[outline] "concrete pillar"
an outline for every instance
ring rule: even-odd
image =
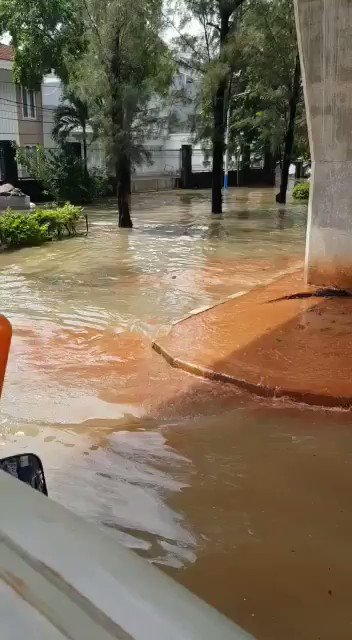
[[[302,69],[312,161],[312,184],[308,218],[306,257],[306,275],[308,283],[352,289],[352,0],[295,0],[296,19]]]

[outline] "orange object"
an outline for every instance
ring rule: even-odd
[[[1,396],[4,381],[10,347],[12,334],[12,327],[9,321],[4,316],[0,315],[0,394]]]

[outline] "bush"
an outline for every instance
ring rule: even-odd
[[[45,193],[57,202],[64,202],[68,200],[75,203],[88,203],[97,198],[113,194],[113,190],[106,173],[96,168],[91,168],[88,174],[84,169],[81,159],[76,156],[69,144],[65,143],[56,149],[48,150],[38,144],[35,151],[24,148],[17,148],[16,153],[17,162],[26,168],[30,175],[44,186]]]
[[[310,184],[309,182],[300,182],[302,183],[297,183],[294,188],[292,194],[294,199],[299,200],[309,200]]]
[[[96,168],[89,169],[89,192],[92,199],[96,199],[108,196],[112,196],[114,192],[113,187],[109,178],[106,173]]]
[[[87,203],[91,201],[89,177],[84,170],[81,159],[77,157],[69,145],[65,144],[57,149],[48,150],[38,144],[34,153],[30,153],[25,149],[17,148],[16,155],[17,161],[26,168],[30,176],[35,179],[43,185],[45,192],[57,202],[64,202],[68,200],[75,203]]]
[[[47,232],[50,237],[58,239],[62,238],[66,233],[70,236],[75,235],[77,231],[77,223],[82,213],[82,208],[71,204],[67,202],[64,206],[53,209],[47,209],[43,210],[39,209],[31,216],[35,218],[39,225],[47,226]]]
[[[34,246],[53,239],[59,239],[66,235],[71,236],[76,234],[77,223],[82,213],[82,209],[67,203],[63,206],[54,209],[38,210],[32,213],[19,213],[9,210],[0,216],[0,243],[9,248],[18,248],[28,246]]]
[[[18,213],[8,210],[0,218],[0,242],[10,248],[19,247],[39,245],[49,239],[47,225],[39,223],[32,214]]]

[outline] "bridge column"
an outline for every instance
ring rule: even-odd
[[[311,193],[308,216],[306,255],[306,276],[308,283],[352,289],[352,0],[295,0],[296,21],[301,60],[312,162]]]

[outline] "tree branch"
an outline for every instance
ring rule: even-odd
[[[207,25],[210,26],[220,32],[220,28],[218,24],[217,26],[216,24],[211,22],[207,22]]]
[[[199,55],[199,51],[197,51],[188,39],[168,17],[164,15],[163,17],[170,26],[175,29],[179,36],[192,51],[197,57]],[[200,67],[199,70],[201,70]]]

